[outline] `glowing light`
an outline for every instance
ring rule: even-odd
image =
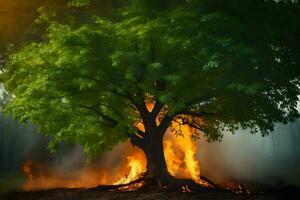
[[[127,158],[129,162],[128,165],[130,167],[130,171],[128,175],[125,176],[125,177],[114,183],[114,185],[117,185],[129,183],[139,178],[139,177],[145,170],[144,166],[141,159],[137,159],[133,156],[128,156]]]
[[[146,171],[146,160],[143,152],[137,148],[132,148],[132,145],[128,141],[126,150],[129,152],[122,152],[126,157],[125,161],[118,163],[118,166],[114,170],[104,169],[97,167],[86,167],[80,171],[66,173],[57,168],[48,166],[41,164],[35,164],[30,161],[25,162],[22,169],[28,178],[28,182],[24,186],[24,190],[33,190],[55,188],[88,188],[95,187],[99,185],[116,185],[129,183],[139,178],[142,173]],[[197,183],[207,186],[206,182],[201,181],[200,176],[200,166],[199,162],[196,158],[197,147],[196,146],[196,142],[192,140],[192,130],[189,126],[185,125],[180,126],[180,130],[177,130],[179,125],[173,122],[172,125],[172,130],[179,131],[181,132],[182,136],[176,136],[173,132],[169,131],[164,138],[164,151],[168,170],[172,176],[180,178],[191,178]],[[140,130],[144,131],[144,126],[142,122],[137,122],[136,126]],[[151,111],[155,105],[152,103],[147,103],[147,108]],[[143,186],[140,184],[130,188],[126,187],[123,189],[134,190],[134,188]],[[189,191],[188,187],[185,191]]]
[[[185,125],[181,125],[180,130],[176,130],[178,126],[175,122],[172,125],[174,131],[180,131],[182,135],[180,136],[176,136],[171,132],[164,141],[165,156],[167,161],[168,171],[174,176],[184,178],[189,178],[193,179],[196,183],[201,183],[200,176],[200,166],[199,162],[196,158],[196,154],[197,150],[196,142],[192,140],[192,131],[189,126]]]
[[[53,166],[49,166],[45,164],[35,163],[31,161],[25,161],[22,167],[24,173],[27,177],[27,182],[23,185],[23,189],[26,191],[46,189],[59,188],[92,188],[101,185],[126,184],[138,178],[141,173],[145,171],[146,167],[146,161],[143,152],[136,148],[132,148],[132,145],[128,143],[125,147],[127,147],[128,151],[121,152],[128,158],[119,162],[117,167],[116,165],[113,169],[101,168],[101,166],[87,166],[77,171],[65,171],[58,167]],[[133,190],[133,187],[127,189],[129,190]],[[141,186],[141,184],[135,187]]]

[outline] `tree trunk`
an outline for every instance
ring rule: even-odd
[[[150,182],[155,184],[162,188],[165,186],[168,188],[173,188],[177,187],[181,188],[182,185],[199,187],[199,185],[194,182],[190,179],[178,179],[172,176],[168,171],[164,153],[163,144],[163,137],[171,123],[172,118],[166,115],[160,122],[158,126],[156,123],[156,119],[164,105],[163,105],[156,101],[154,108],[150,112],[146,107],[146,105],[135,104],[140,114],[144,126],[142,130],[138,129],[136,134],[129,134],[130,140],[133,145],[138,147],[144,152],[147,162],[146,172],[144,178],[151,180],[156,180]]]
[[[161,189],[166,188],[170,189],[173,188],[181,189],[183,185],[184,186],[188,186],[193,189],[198,188],[203,188],[192,180],[190,179],[178,179],[172,176],[168,171],[166,162],[164,154],[163,143],[163,134],[155,133],[157,132],[147,134],[143,139],[142,145],[134,145],[141,149],[144,153],[147,161],[146,172],[143,177],[148,180],[148,185],[157,186]],[[216,188],[217,186],[211,181],[205,177],[200,177],[212,186]]]
[[[152,127],[150,132],[139,132],[140,137],[136,135],[131,135],[131,143],[135,146],[141,149],[144,153],[147,162],[146,171],[144,177],[148,179],[156,180],[155,183],[160,187],[166,186],[170,186],[175,178],[171,176],[167,169],[167,166],[164,154],[163,143],[163,138],[165,130],[160,130],[156,127]]]
[[[146,177],[152,178],[156,179],[161,188],[161,186],[169,185],[172,179],[172,177],[169,173],[167,169],[167,166],[166,161],[164,156],[163,143],[163,137],[159,134],[154,133],[150,133],[149,136],[145,138],[144,143],[144,148],[140,148],[144,151],[147,162],[147,168]]]

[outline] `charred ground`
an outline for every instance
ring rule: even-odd
[[[7,193],[1,196],[0,199],[5,200],[17,199],[28,200],[33,200],[37,199],[42,200],[52,200],[71,199],[75,200],[88,199],[92,200],[101,199],[105,200],[112,199],[170,199],[235,199],[239,200],[246,199],[252,200],[283,199],[296,199],[300,192],[299,188],[290,187],[286,187],[278,189],[270,189],[263,192],[258,192],[247,194],[237,194],[231,191],[206,189],[193,191],[189,193],[185,193],[181,191],[164,191],[151,188],[146,188],[136,191],[126,192],[104,188],[98,187],[91,189],[54,189],[50,190],[36,191],[26,192],[18,191]]]

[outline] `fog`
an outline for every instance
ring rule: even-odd
[[[216,183],[220,183],[228,181],[251,182],[273,185],[296,185],[300,186],[300,150],[299,146],[300,142],[300,119],[295,122],[285,125],[280,124],[275,127],[275,131],[268,136],[252,135],[246,130],[240,130],[234,135],[225,132],[222,142],[208,143],[202,138],[198,142],[197,160],[199,158],[201,169],[201,174],[211,179]],[[72,145],[62,144],[57,153],[51,155],[46,148],[48,139],[38,133],[35,127],[31,125],[23,126],[13,119],[0,117],[0,171],[16,170],[20,170],[22,163],[26,160],[31,159],[36,162],[41,162],[50,164],[66,171],[79,169],[86,164],[86,157],[79,145]],[[127,157],[121,152],[128,151],[129,146],[125,144],[119,144],[112,152],[108,152],[100,156],[93,164],[98,166],[103,165],[101,168],[108,169],[113,168],[124,161]]]
[[[225,133],[222,142],[214,143],[208,143],[203,140],[198,143],[198,149],[197,156],[201,163],[201,170],[202,174],[207,176],[217,182],[222,182],[225,180],[237,180],[249,182],[254,182],[275,185],[300,185],[300,151],[299,147],[300,141],[300,119],[295,122],[287,125],[278,124],[275,129],[269,136],[263,137],[259,135],[252,135],[247,131],[240,130],[235,134]]]

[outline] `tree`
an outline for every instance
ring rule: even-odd
[[[3,170],[4,168],[4,120],[1,113],[0,114],[0,153],[1,157],[0,162],[0,170]]]
[[[271,16],[279,10],[299,9],[298,3],[254,1],[258,8],[268,8],[270,14],[265,22],[254,23],[250,20],[265,11],[257,9],[257,13],[241,12],[236,4],[245,9],[239,1],[234,1],[233,7],[224,5],[219,1],[206,1],[201,1],[141,1],[128,1],[119,15],[108,17],[94,17],[92,23],[70,25],[53,20],[48,20],[49,26],[44,40],[27,44],[11,56],[2,78],[6,88],[13,96],[12,100],[6,104],[6,112],[25,122],[30,121],[40,127],[40,133],[55,135],[50,147],[54,148],[61,140],[79,142],[90,156],[110,148],[121,140],[130,139],[131,143],[144,151],[147,161],[146,177],[155,177],[164,185],[171,185],[174,180],[168,172],[163,151],[163,136],[172,123],[178,126],[189,125],[193,130],[194,137],[204,134],[209,141],[221,140],[224,130],[233,132],[240,128],[250,129],[252,133],[268,134],[277,122],[288,122],[300,116],[296,108],[299,92],[299,58],[294,44],[280,36],[278,27]],[[270,23],[271,31],[261,25]],[[249,6],[256,7],[248,1]]]

